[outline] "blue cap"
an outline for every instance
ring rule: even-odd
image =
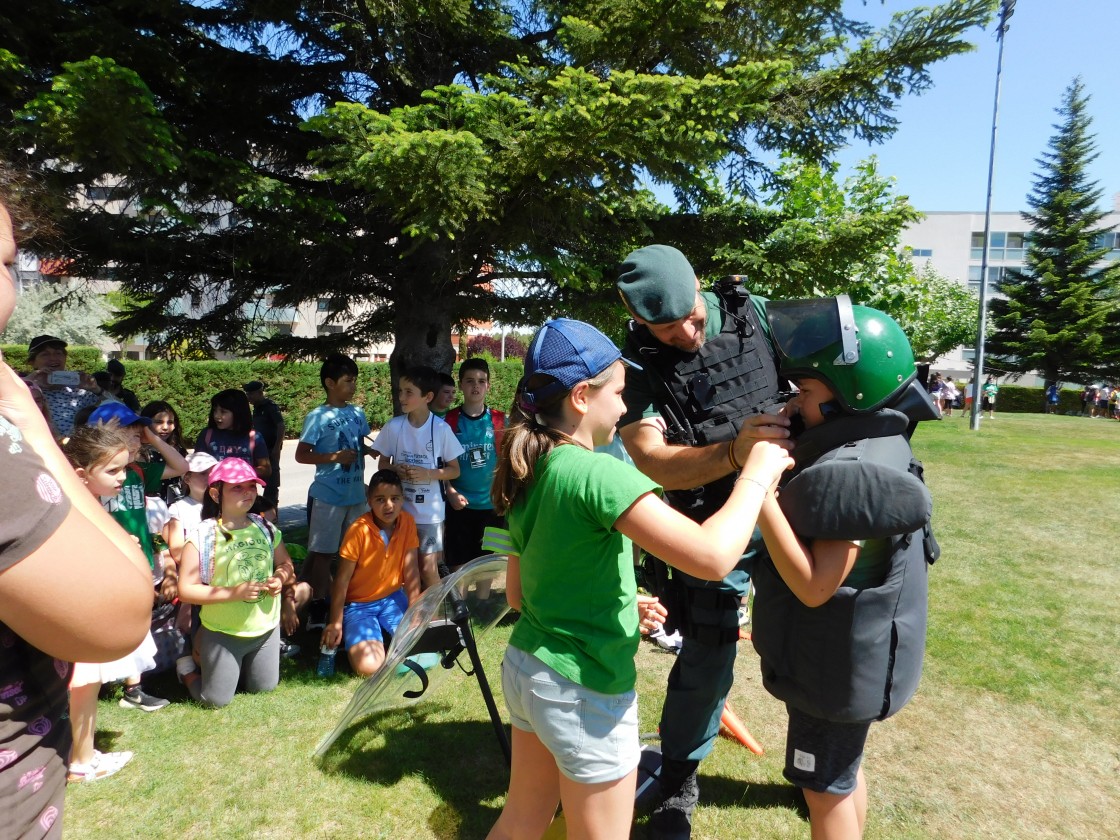
[[[533,338],[526,352],[524,374],[519,387],[519,404],[528,414],[535,414],[542,403],[557,395],[568,391],[580,382],[593,378],[620,359],[630,367],[641,368],[623,357],[620,351],[608,337],[590,324],[570,319],[555,319],[544,324]],[[525,390],[524,385],[536,374],[550,375],[554,380],[532,391]]]
[[[152,418],[141,416],[132,411],[127,405],[119,402],[107,402],[100,405],[90,414],[88,422],[90,425],[99,424],[106,424],[115,420],[122,427],[140,423],[146,426],[152,426]]]

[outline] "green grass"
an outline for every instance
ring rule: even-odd
[[[925,675],[917,697],[901,714],[872,728],[865,763],[871,799],[867,838],[1097,838],[1115,835],[1115,810],[1120,798],[1120,627],[1116,620],[1120,577],[1114,557],[1120,538],[1115,512],[1120,483],[1120,424],[1074,417],[1003,414],[973,434],[962,417],[924,426],[914,440],[935,499],[935,525],[944,556],[931,570],[931,612]],[[224,711],[208,711],[191,705],[174,683],[159,683],[177,703],[151,716],[119,709],[112,698],[100,706],[98,746],[134,750],[138,757],[114,779],[68,790],[66,837],[103,836],[481,838],[499,813],[508,775],[478,692],[467,679],[444,683],[434,699],[409,710],[388,713],[351,728],[320,765],[310,759],[315,745],[340,714],[359,681],[345,675],[323,683],[301,665],[286,663],[282,685],[270,696],[240,696]],[[755,654],[744,644],[730,702],[768,752],[760,758],[724,738],[704,763],[693,837],[743,840],[809,836],[799,797],[782,779],[784,709],[761,688]],[[670,656],[644,644],[639,654],[642,732],[655,730]],[[484,657],[493,682],[508,629],[498,628],[484,641]]]

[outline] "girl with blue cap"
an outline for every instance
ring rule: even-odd
[[[503,812],[488,836],[494,840],[542,836],[562,802],[570,836],[613,839],[630,834],[639,750],[634,658],[639,641],[639,611],[630,540],[697,578],[719,580],[735,566],[752,534],[762,502],[793,462],[782,447],[766,442],[755,444],[724,507],[700,525],[675,511],[660,499],[660,488],[633,467],[592,449],[610,443],[623,410],[624,360],[612,342],[592,325],[560,318],[545,324],[530,343],[492,491],[495,510],[508,518],[512,545],[507,576],[507,599],[521,613],[502,664],[503,687],[513,726],[513,753],[510,789]]]

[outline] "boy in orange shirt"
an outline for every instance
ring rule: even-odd
[[[352,669],[360,676],[369,677],[384,663],[386,652],[385,635],[394,633],[406,609],[420,594],[417,554],[419,543],[414,518],[403,509],[402,479],[392,470],[379,470],[372,477],[365,493],[371,511],[361,516],[350,526],[339,549],[340,563],[332,585],[329,619],[322,636],[322,645],[332,648],[344,643]]]

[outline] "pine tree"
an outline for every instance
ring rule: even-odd
[[[445,369],[455,356],[449,338],[454,325],[488,319],[526,326],[563,311],[622,320],[611,282],[618,259],[633,247],[658,239],[682,246],[704,277],[723,272],[710,256],[729,243],[762,238],[779,221],[753,203],[753,191],[773,177],[768,161],[783,150],[820,162],[854,137],[875,142],[895,131],[897,100],[928,88],[936,61],[971,49],[963,34],[990,18],[994,0],[961,0],[899,12],[881,30],[849,15],[841,0],[757,0],[737,2],[634,0],[439,0],[415,4],[373,0],[38,0],[0,5],[0,118],[14,130],[0,133],[0,155],[28,159],[63,203],[58,250],[82,277],[113,276],[134,301],[111,326],[115,335],[146,333],[157,349],[195,348],[284,353],[304,357],[394,337],[393,371],[418,362]],[[253,331],[252,317],[265,294],[280,310],[315,301],[353,319],[346,333],[303,338]],[[650,186],[673,190],[678,206],[667,208]],[[121,213],[84,200],[95,192]]]
[[[1106,214],[1097,209],[1103,192],[1089,179],[1087,168],[1097,155],[1087,107],[1089,99],[1079,78],[1066,89],[1058,113],[1060,120],[1044,154],[1037,161],[1040,167],[1027,200],[1030,211],[1021,215],[1032,227],[1023,270],[1007,269],[997,289],[1005,298],[991,301],[992,321],[997,330],[987,343],[989,354],[1009,371],[1020,373],[1039,371],[1047,385],[1065,382],[1084,383],[1120,375],[1120,262],[1103,262],[1109,248],[1100,244],[1100,236],[1113,228],[1099,226]]]

